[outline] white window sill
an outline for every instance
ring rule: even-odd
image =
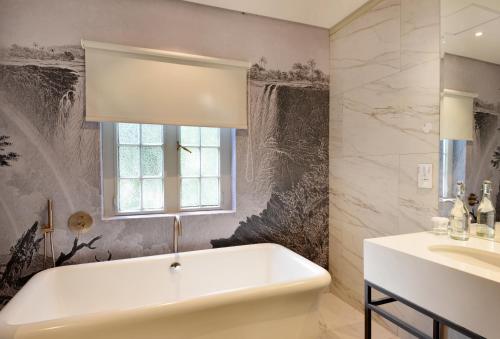
[[[193,216],[200,215],[198,216],[214,215],[231,214],[235,214],[237,210],[198,210],[196,211],[183,211],[175,213],[160,213],[138,214],[123,215],[109,216],[104,216],[100,219],[103,221],[127,220],[142,219],[168,218],[170,218],[177,216]]]

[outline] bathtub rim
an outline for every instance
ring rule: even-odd
[[[186,299],[154,305],[146,305],[133,308],[89,313],[33,322],[17,323],[9,323],[6,318],[10,303],[17,297],[22,297],[22,288],[0,312],[0,334],[15,333],[20,329],[24,332],[47,331],[56,328],[77,328],[86,324],[95,324],[93,325],[116,323],[130,319],[138,320],[165,317],[213,308],[248,301],[308,292],[319,292],[329,286],[331,279],[329,272],[322,267],[281,245],[272,243],[261,243],[212,249],[206,249],[186,252],[163,254],[143,257],[120,259],[105,262],[87,263],[57,267],[42,271],[33,276],[26,285],[35,283],[45,275],[51,274],[56,271],[74,270],[75,266],[114,265],[126,262],[135,262],[200,255],[205,253],[238,251],[242,248],[265,248],[278,249],[286,252],[300,261],[307,263],[312,272],[311,276],[289,281],[260,286],[236,288]]]

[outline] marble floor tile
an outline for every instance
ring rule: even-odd
[[[319,339],[360,339],[364,338],[364,315],[360,312],[331,293],[327,293],[322,296],[320,304],[320,324],[322,332]],[[373,339],[394,339],[398,337],[374,321],[372,325],[373,335]]]

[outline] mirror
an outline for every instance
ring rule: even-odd
[[[481,195],[482,182],[489,179],[492,183],[492,202],[497,211],[496,221],[500,221],[500,197],[499,193],[500,177],[500,0],[441,0],[441,80],[440,151],[440,215],[447,216],[452,206],[456,191],[456,181],[465,181],[466,195],[470,204],[469,208],[475,216]],[[498,226],[496,239],[500,238]]]

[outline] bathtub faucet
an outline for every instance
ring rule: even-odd
[[[178,244],[180,235],[181,237],[182,235],[182,225],[181,220],[179,215],[175,215],[174,219],[173,230],[173,251],[174,253],[178,253],[179,251]]]

